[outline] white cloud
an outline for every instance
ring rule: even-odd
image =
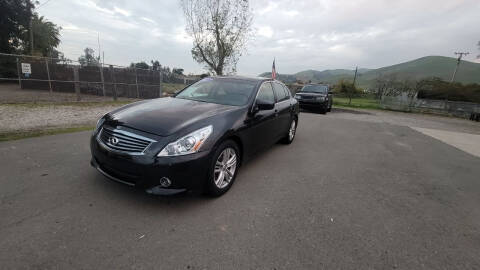
[[[271,1],[270,0],[266,6],[257,10],[257,13],[260,15],[265,15],[265,14],[273,11],[276,10],[278,6],[277,2]]]
[[[258,35],[268,38],[271,38],[273,36],[274,32],[270,26],[260,26],[258,30]]]
[[[114,9],[113,9],[115,13],[119,13],[120,14],[128,17],[129,15],[130,17],[130,12],[129,12],[125,10],[115,6]]]
[[[480,0],[399,0],[395,1],[379,0],[304,0],[300,1],[282,0],[251,0],[250,4],[254,14],[254,25],[257,37],[248,45],[247,52],[240,60],[238,70],[240,74],[255,75],[270,69],[273,57],[277,57],[278,71],[291,73],[306,69],[349,68],[358,65],[362,67],[377,67],[409,60],[426,55],[439,55],[454,56],[453,52],[460,49],[470,51],[467,61],[480,61],[475,58],[480,52],[476,45],[480,38],[476,26],[480,24]],[[158,59],[162,64],[186,68],[187,72],[201,72],[203,67],[193,61],[190,53],[192,40],[185,31],[185,22],[178,0],[143,0],[141,5],[135,1],[115,0],[73,0],[69,1],[51,1],[47,7],[39,10],[41,15],[63,27],[61,49],[65,51],[68,57],[77,58],[85,47],[97,48],[97,36],[99,32],[102,48],[106,53],[106,61],[125,65],[135,61]]]
[[[149,18],[145,17],[141,17],[141,19],[147,22],[154,24],[157,23],[155,21]]]
[[[192,44],[193,40],[186,32],[184,28],[182,27],[177,27],[173,36],[175,41],[179,43],[181,43]]]
[[[287,10],[289,11],[284,11],[284,14],[290,17],[294,17],[300,14],[300,12],[296,10]]]

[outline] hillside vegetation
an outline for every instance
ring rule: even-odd
[[[412,61],[376,69],[359,69],[357,80],[357,85],[363,88],[369,88],[373,87],[376,78],[380,76],[394,76],[398,79],[403,80],[417,80],[425,78],[437,77],[446,81],[450,80],[457,61],[455,58],[440,56],[427,56]],[[354,70],[342,69],[326,70],[322,71],[312,70],[307,70],[292,74],[279,74],[278,78],[283,81],[288,82],[294,82],[297,80],[329,83],[333,84],[341,80],[353,80]],[[467,61],[462,61],[458,72],[455,81],[465,84],[474,83],[480,83],[480,64]],[[262,76],[270,76],[271,72],[266,72],[259,75]]]

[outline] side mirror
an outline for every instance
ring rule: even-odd
[[[257,99],[252,112],[254,114],[258,112],[259,111],[266,110],[270,110],[274,109],[275,105],[274,102],[264,101],[266,100]]]

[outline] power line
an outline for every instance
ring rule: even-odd
[[[52,0],[48,0],[46,1],[42,4],[35,8],[38,9],[42,7],[51,1]]]

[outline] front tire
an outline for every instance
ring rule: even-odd
[[[228,140],[221,143],[215,152],[213,156],[210,166],[208,177],[206,183],[206,193],[211,196],[216,197],[220,196],[227,192],[233,184],[236,177],[240,160],[239,151],[237,144],[234,141]]]

